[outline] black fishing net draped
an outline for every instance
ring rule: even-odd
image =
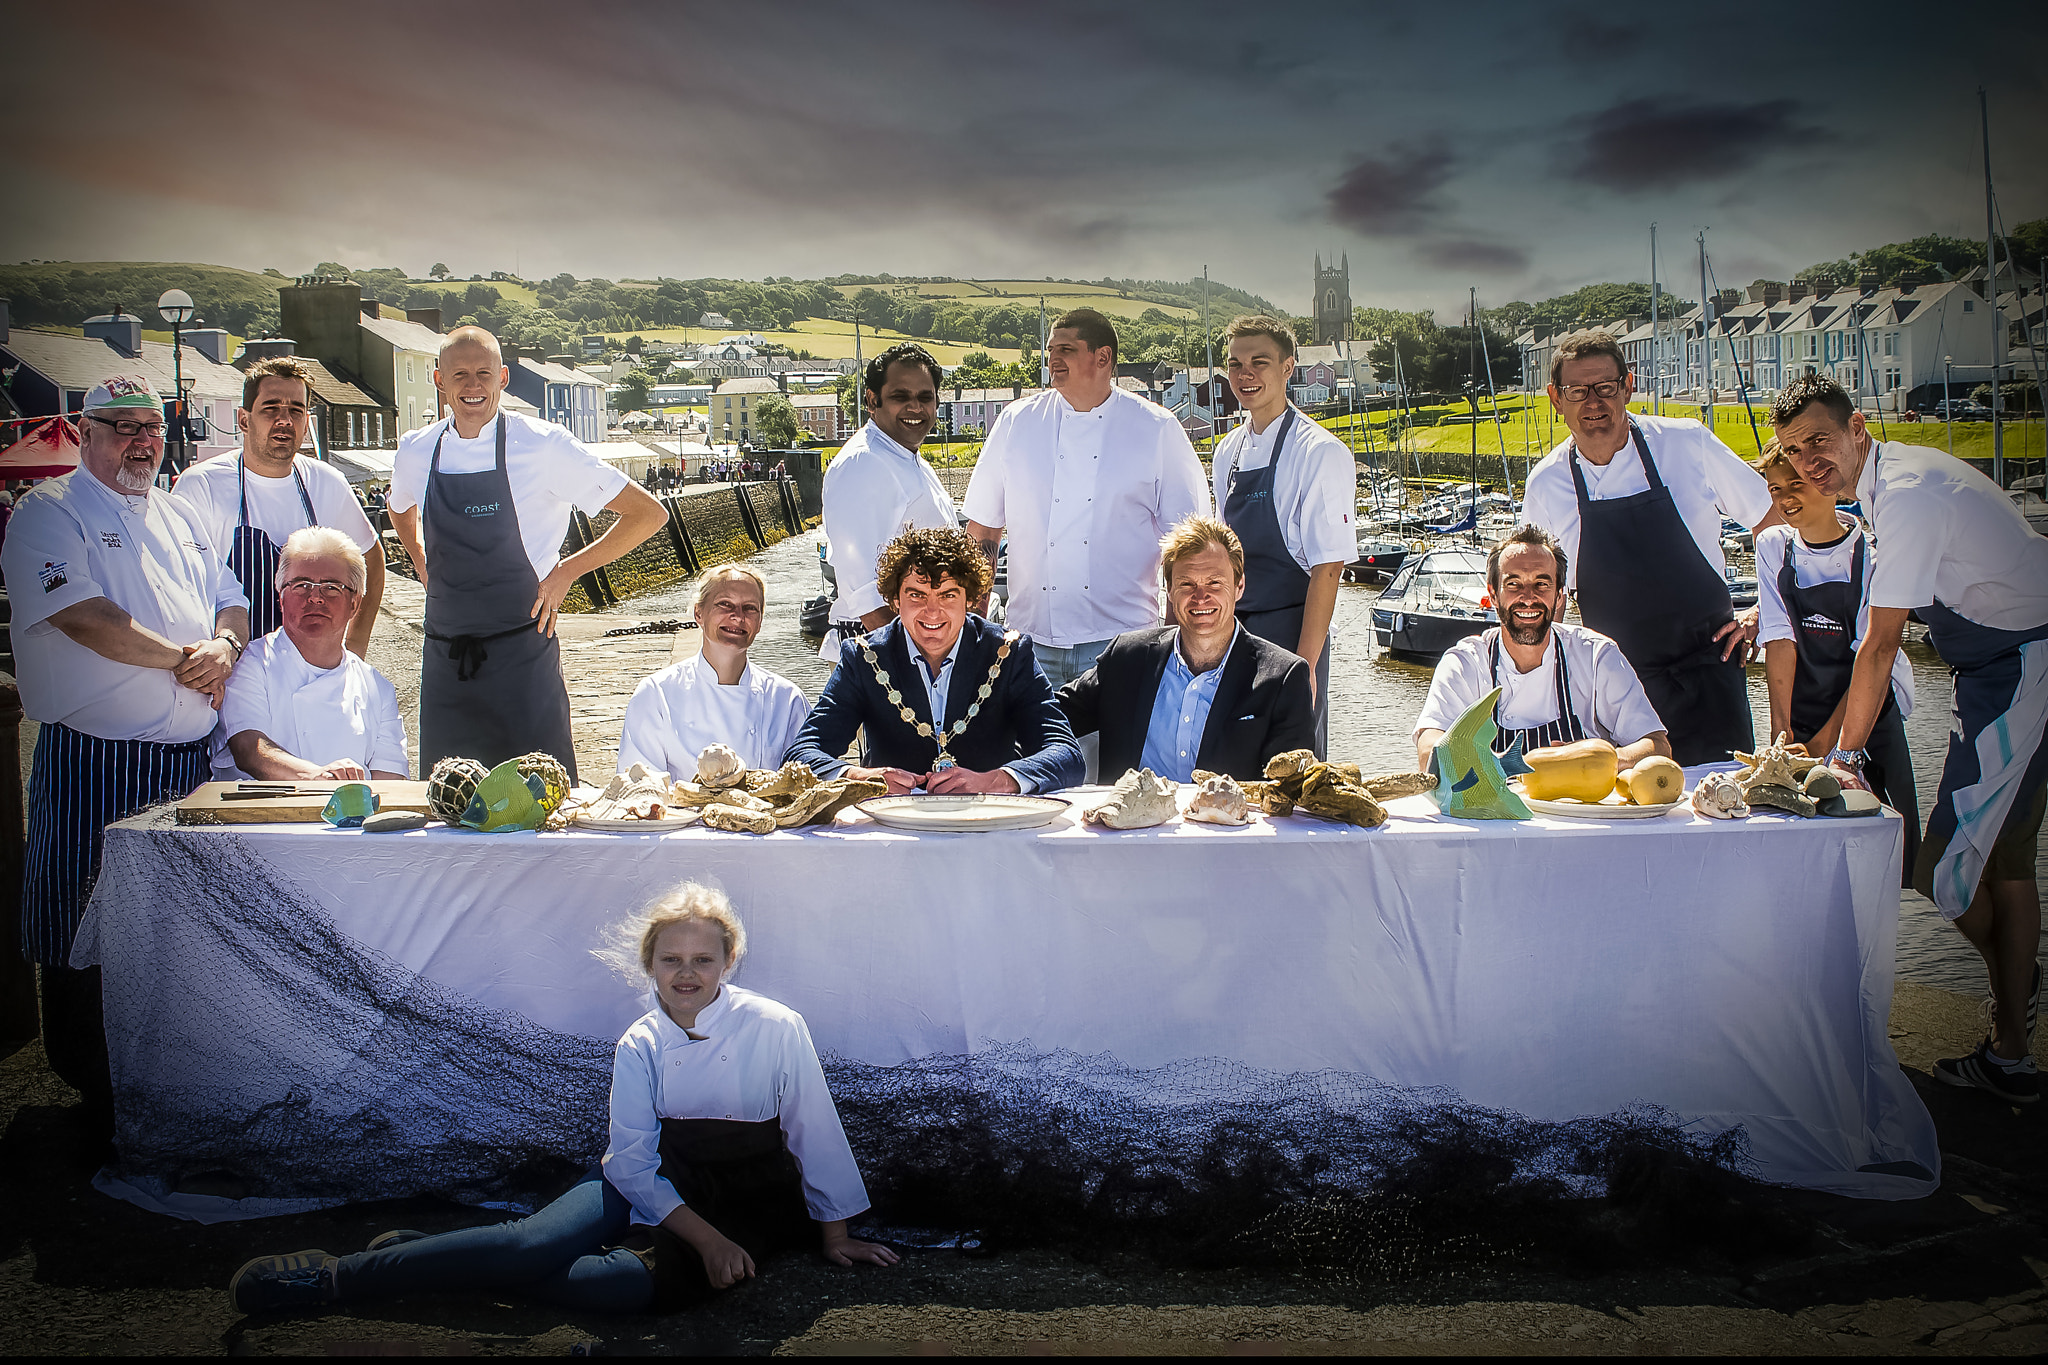
[[[1191,1266],[1280,1265],[1345,1279],[1406,1279],[1493,1257],[1597,1269],[1644,1256],[1688,1256],[1707,1246],[1733,1256],[1782,1234],[1749,1180],[1741,1131],[1700,1137],[1668,1113],[1647,1107],[1558,1123],[1478,1108],[1445,1091],[1404,1089],[1339,1072],[1277,1074],[1218,1059],[1189,1060],[1150,1070],[1019,1042],[883,1067],[826,1055],[825,1071],[881,1223],[975,1230],[996,1245],[1063,1245],[1085,1252],[1132,1246]],[[206,951],[219,1009],[134,1012],[160,1030],[142,1054],[163,1059],[159,1074],[119,1073],[121,1176],[164,1188],[278,1198],[378,1199],[427,1193],[467,1202],[541,1203],[604,1152],[612,1043],[553,1031],[434,983],[353,939],[231,833],[110,842],[110,857],[144,857],[173,904],[213,906],[208,923],[178,939],[183,951]],[[123,1018],[122,993],[157,989],[147,972],[108,972],[109,1017]],[[251,1040],[262,1065],[221,1068],[222,1037]],[[209,1062],[179,1066],[186,1051]]]

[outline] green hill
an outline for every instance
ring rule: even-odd
[[[154,305],[167,289],[182,288],[192,296],[199,311],[198,326],[218,326],[240,337],[275,327],[278,315],[277,287],[290,279],[276,271],[253,272],[236,268],[193,263],[43,262],[0,266],[0,297],[9,298],[11,323],[22,326],[76,328],[88,317],[113,311],[116,306],[142,319],[152,330],[162,325]]]

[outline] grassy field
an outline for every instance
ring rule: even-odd
[[[955,299],[972,306],[990,306],[1002,303],[1035,304],[1043,293],[1049,320],[1060,312],[1077,307],[1092,307],[1112,317],[1135,319],[1154,307],[1173,317],[1199,322],[1199,309],[1120,295],[1115,289],[1097,285],[1052,283],[1026,280],[987,280],[916,284],[917,297]],[[835,285],[849,299],[868,287],[889,290],[903,286]],[[1212,308],[1212,323],[1228,319],[1219,319]]]
[[[481,283],[490,288],[497,290],[502,299],[515,300],[530,308],[540,307],[535,291],[529,286],[509,281],[472,281],[452,278],[445,281],[426,279],[410,280],[410,284],[420,288],[453,293],[459,302],[471,283]],[[453,316],[446,320],[452,323]]]
[[[767,341],[811,352],[815,356],[830,359],[855,356],[855,343],[852,323],[831,319],[803,319],[787,330],[749,328],[732,330],[732,334],[754,330]],[[979,344],[962,345],[863,327],[861,331],[861,354],[869,356],[899,341],[919,341],[944,365],[957,365],[972,351],[985,351],[999,362],[1015,361],[1022,356],[1019,349]],[[610,340],[621,343],[635,334],[647,341],[706,342],[726,334],[701,328],[653,328],[630,333],[607,333]]]

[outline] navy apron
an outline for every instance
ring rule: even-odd
[[[1311,579],[1288,550],[1273,496],[1275,476],[1297,413],[1291,403],[1280,421],[1268,463],[1256,472],[1236,468],[1237,452],[1251,439],[1248,422],[1242,442],[1233,448],[1226,479],[1225,522],[1238,537],[1244,553],[1245,592],[1236,605],[1236,620],[1249,632],[1290,652],[1297,650],[1305,617],[1305,599]],[[1314,752],[1319,759],[1327,756],[1330,643],[1327,634],[1320,658],[1314,662],[1316,682]]]
[[[1553,676],[1558,718],[1541,726],[1510,730],[1501,724],[1500,701],[1496,699],[1492,719],[1499,732],[1491,746],[1495,754],[1505,754],[1519,745],[1524,754],[1548,746],[1575,743],[1588,737],[1572,706],[1568,665],[1563,639],[1552,632],[1552,639],[1557,661]],[[1500,627],[1492,627],[1485,632],[1492,686],[1500,688]]]
[[[1798,586],[1794,562],[1801,541],[1796,533],[1787,541],[1787,553],[1778,575],[1778,588],[1792,623],[1796,662],[1789,716],[1793,740],[1804,743],[1824,727],[1850,686],[1855,658],[1855,621],[1863,603],[1867,538],[1859,531],[1848,532],[1858,538],[1853,548],[1850,580]],[[1890,685],[1865,747],[1866,759],[1861,773],[1875,795],[1904,816],[1903,885],[1909,887],[1920,843],[1917,791],[1902,716]]]
[[[274,544],[262,528],[250,525],[247,506],[246,465],[237,457],[237,473],[241,520],[232,532],[228,566],[249,600],[250,632],[249,644],[277,630],[282,623],[275,578],[282,547]],[[318,524],[309,494],[294,457],[292,476],[309,528]]]
[[[463,756],[491,766],[533,751],[548,752],[565,766],[573,783],[576,772],[569,703],[561,669],[558,638],[540,633],[531,612],[540,586],[523,544],[507,472],[505,419],[497,417],[495,468],[470,474],[443,473],[438,462],[447,428],[436,439],[422,505],[422,527],[428,571],[420,711],[421,771],[426,774],[443,757]]]
[[[1580,517],[1577,595],[1583,624],[1614,639],[1638,675],[1650,703],[1667,729],[1675,760],[1684,766],[1727,760],[1735,749],[1754,749],[1754,733],[1744,666],[1723,657],[1714,633],[1735,619],[1727,584],[1702,555],[1661,476],[1639,427],[1631,420],[1630,434],[1650,487],[1642,493],[1598,501],[1590,498],[1574,442],[1568,452]]]

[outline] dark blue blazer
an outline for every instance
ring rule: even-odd
[[[961,735],[951,741],[948,752],[960,766],[981,772],[1010,767],[1040,793],[1082,784],[1085,764],[1071,728],[1035,658],[1030,638],[1021,636],[1006,659],[989,698]],[[823,776],[837,774],[857,730],[862,736],[862,766],[899,768],[916,773],[929,772],[936,757],[936,742],[903,720],[864,656],[859,640],[842,643],[839,663],[784,758],[804,763]],[[1003,629],[971,613],[967,618],[949,682],[944,725],[951,727],[977,699],[1002,640]],[[894,620],[868,636],[881,663],[919,721],[931,721],[923,662],[915,657],[900,622]]]

